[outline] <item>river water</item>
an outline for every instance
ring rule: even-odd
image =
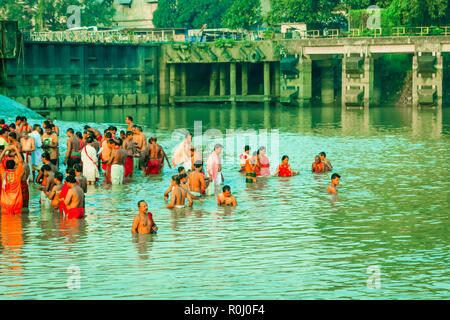
[[[135,176],[133,182],[122,186],[91,186],[86,196],[87,217],[82,221],[62,222],[59,216],[40,211],[37,190],[31,190],[30,213],[19,216],[2,216],[0,224],[0,299],[380,299],[450,299],[449,246],[449,169],[450,111],[445,107],[441,110],[383,107],[360,110],[342,110],[339,106],[300,108],[262,105],[191,105],[178,107],[144,107],[78,112],[68,111],[53,113],[62,132],[61,144],[65,143],[64,132],[69,126],[81,132],[83,124],[96,122],[101,130],[116,122],[122,130],[125,115],[133,115],[147,136],[155,135],[169,154],[182,139],[183,129],[192,130],[195,144],[205,147],[205,161],[211,147],[218,141],[225,146],[224,176],[238,202],[238,208],[219,208],[213,197],[194,202],[194,207],[169,211],[162,196],[176,170],[166,167],[162,175],[150,177]],[[257,185],[247,185],[237,170],[237,158],[244,143],[249,143],[254,151],[258,145],[268,146],[272,173],[283,154],[289,155],[291,166],[301,174],[291,178],[259,178]],[[316,175],[309,172],[315,155],[324,150],[341,178],[338,199],[325,193],[332,174]],[[146,199],[159,229],[158,235],[131,235],[131,224],[137,212],[137,200]]]

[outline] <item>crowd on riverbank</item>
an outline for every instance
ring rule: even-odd
[[[230,185],[223,185],[225,180],[222,173],[222,145],[217,144],[207,159],[205,169],[201,152],[192,145],[192,134],[187,133],[184,140],[174,150],[171,161],[161,145],[157,143],[157,137],[146,137],[141,126],[134,124],[131,116],[126,117],[127,129],[119,131],[116,126],[110,126],[102,133],[95,128],[85,125],[82,132],[69,127],[66,131],[68,141],[63,163],[60,163],[59,127],[49,118],[41,124],[30,125],[25,117],[17,116],[15,123],[5,124],[4,119],[0,119],[0,157],[1,193],[0,198],[2,214],[19,214],[29,206],[29,183],[36,183],[40,192],[40,204],[43,209],[51,210],[62,215],[66,219],[79,219],[85,216],[85,195],[88,185],[97,184],[121,184],[131,181],[138,171],[143,175],[161,174],[166,162],[170,168],[177,168],[177,174],[171,177],[171,184],[164,194],[164,198],[169,201],[167,209],[184,207],[187,201],[189,206],[193,206],[193,200],[198,200],[206,196],[215,195],[218,205],[237,206],[237,200],[232,194]],[[244,151],[239,157],[239,171],[245,174],[245,183],[256,183],[258,178],[270,176],[289,177],[299,174],[290,167],[288,155],[284,155],[272,175],[265,146],[259,147],[256,152],[250,153],[250,146],[245,146]],[[145,200],[140,200],[138,204],[139,213],[133,221],[132,233],[153,233],[158,230]],[[322,173],[334,170],[324,151],[315,157],[311,172]],[[327,193],[336,194],[340,176],[334,172]],[[60,170],[62,166],[66,167],[64,174]]]

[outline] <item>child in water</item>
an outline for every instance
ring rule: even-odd
[[[277,176],[282,177],[288,177],[299,174],[299,172],[296,172],[291,169],[289,162],[289,157],[286,155],[284,155],[281,160],[281,163],[277,168],[273,176],[279,175]]]

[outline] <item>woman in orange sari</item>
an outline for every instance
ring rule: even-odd
[[[2,214],[21,214],[21,210],[23,205],[21,182],[21,178],[24,169],[23,164],[23,160],[18,149],[13,144],[3,151],[0,157],[0,175],[2,183],[1,188],[1,199],[0,201]],[[8,150],[15,150],[15,160],[7,160],[5,165],[3,165],[2,161],[5,155]]]

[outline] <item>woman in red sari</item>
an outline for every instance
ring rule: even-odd
[[[23,163],[23,159],[19,155],[19,151],[13,144],[3,151],[0,157],[0,175],[2,183],[1,190],[1,199],[0,201],[2,214],[21,214],[23,203],[21,184],[21,178],[24,170]],[[15,150],[15,160],[7,160],[5,165],[3,165],[2,161],[5,155],[8,150]]]
[[[292,170],[289,163],[288,164],[289,158],[287,155],[284,155],[281,160],[281,163],[277,168],[274,174],[274,176],[278,175],[280,177],[288,177],[299,174],[299,172],[296,172]]]

